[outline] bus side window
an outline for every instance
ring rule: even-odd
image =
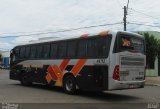
[[[78,45],[78,53],[77,53],[79,58],[85,58],[86,56],[86,48],[87,40],[79,40]]]
[[[27,46],[26,49],[25,54],[25,58],[29,58],[30,50],[30,46]]]
[[[35,58],[36,52],[36,46],[34,45],[35,46],[31,46],[31,49],[30,58]]]
[[[45,44],[44,46],[43,44],[43,49],[42,58],[46,58],[45,59],[49,57],[50,47],[50,45],[49,44]]]
[[[70,58],[75,58],[76,54],[77,41],[73,40],[75,41],[69,41],[67,47],[67,57]]]
[[[10,61],[11,63],[15,61],[15,52],[13,48],[10,52]]]
[[[36,58],[41,58],[42,56],[42,52],[43,46],[41,45],[37,45],[37,49]]]
[[[15,51],[15,60],[18,60],[19,58],[19,52],[20,52],[19,48],[16,48]]]
[[[66,42],[60,42],[58,45],[58,58],[65,58],[66,56],[67,47],[66,44],[67,46]]]
[[[87,42],[87,57],[93,58],[97,56],[97,51],[96,46],[95,39],[89,39]]]
[[[57,48],[58,48],[56,43],[52,43],[54,44],[51,44],[51,48],[50,55],[51,58],[57,58]]]
[[[25,47],[21,47],[20,50],[20,57],[22,60],[25,56]]]
[[[111,41],[111,37],[109,36],[103,36],[105,37],[100,37],[96,39],[97,47],[98,58],[99,57],[108,57],[110,48]]]

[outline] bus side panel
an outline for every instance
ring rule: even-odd
[[[36,68],[35,71],[34,77],[35,76],[33,80],[32,81],[39,83],[46,84],[47,83],[46,78],[45,79],[47,72],[46,74],[47,70],[47,69],[49,65],[43,65],[43,68]]]
[[[100,90],[107,90],[108,88],[108,65],[85,65],[81,70],[77,76],[76,75],[76,79],[77,85],[78,85],[80,89],[85,90],[95,91]],[[11,69],[10,74],[10,79],[19,80],[21,79],[22,74],[24,74],[25,73],[28,77],[28,81],[33,82],[45,84],[47,83],[46,76],[48,71],[47,70],[49,65],[42,65],[44,66],[40,68],[34,67],[31,65],[23,67],[22,66],[17,64],[14,68]],[[75,65],[68,65],[65,70],[70,71],[73,67]]]
[[[116,82],[113,78],[113,74],[115,66],[118,65],[119,65],[119,60],[118,56],[120,56],[116,53],[115,53],[111,55],[110,58],[112,61],[110,61],[110,66],[109,73],[110,71],[109,76],[109,90],[113,90],[118,88],[120,85],[121,84],[116,84]]]
[[[17,66],[12,67],[10,71],[10,79],[15,80],[20,80],[20,69],[22,69],[22,65],[15,65]]]
[[[28,78],[27,77],[28,81],[32,82],[43,83],[41,84],[46,84],[47,80],[46,82],[46,78],[45,78],[48,66],[49,65],[44,65],[43,68],[28,67],[24,67],[22,65],[18,65],[14,66],[12,69],[11,67],[10,74],[10,79],[15,80],[20,80],[24,73]]]
[[[78,75],[77,74],[76,80],[77,84],[79,87],[79,88],[83,90],[94,91],[107,90],[108,88],[108,66],[84,66]]]

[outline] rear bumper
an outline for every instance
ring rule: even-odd
[[[112,80],[112,85],[110,82],[109,86],[109,90],[117,90],[126,89],[130,89],[143,88],[145,84],[145,80],[141,81],[118,81],[114,80],[113,82]]]
[[[116,83],[123,84],[131,84],[140,83],[144,83],[145,81],[146,80],[140,81],[117,81],[115,80]]]

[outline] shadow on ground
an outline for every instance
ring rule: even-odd
[[[131,101],[135,101],[139,99],[140,99],[140,98],[133,96],[129,95],[117,94],[113,92],[96,92],[82,91],[78,90],[77,93],[78,94],[72,95],[67,95],[72,97],[77,96],[88,98],[99,100],[108,102],[116,102]],[[34,88],[41,90],[53,91],[51,92],[56,93],[60,93],[64,94],[63,88],[57,87],[52,87],[44,85],[36,84],[34,84],[30,86],[22,86],[19,84],[13,84],[15,85],[23,87]]]

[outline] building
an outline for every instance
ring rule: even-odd
[[[10,51],[0,51],[0,53],[2,56],[2,62],[1,60],[0,64],[5,66],[9,66],[10,62],[10,57],[9,59],[10,55]]]

